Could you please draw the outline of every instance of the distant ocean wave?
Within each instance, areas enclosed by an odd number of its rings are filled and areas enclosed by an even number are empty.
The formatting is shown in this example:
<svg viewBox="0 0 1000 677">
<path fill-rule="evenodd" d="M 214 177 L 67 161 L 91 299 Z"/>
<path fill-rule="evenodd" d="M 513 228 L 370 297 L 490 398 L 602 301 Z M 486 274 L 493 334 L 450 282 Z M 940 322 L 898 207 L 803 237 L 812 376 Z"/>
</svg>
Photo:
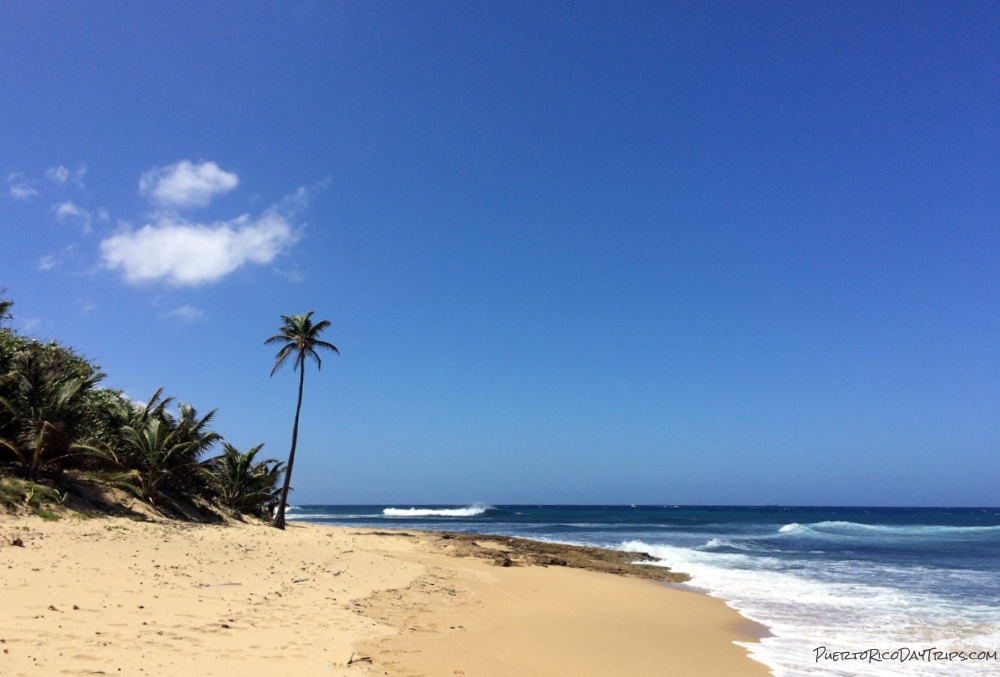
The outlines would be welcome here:
<svg viewBox="0 0 1000 677">
<path fill-rule="evenodd" d="M 1000 526 L 974 526 L 968 525 L 958 526 L 936 525 L 875 525 L 844 521 L 823 521 L 809 524 L 791 523 L 779 527 L 778 534 L 833 538 L 839 537 L 862 538 L 880 537 L 885 538 L 954 538 L 977 537 L 1000 534 Z"/>
<path fill-rule="evenodd" d="M 742 541 L 738 539 L 730 538 L 712 538 L 701 548 L 711 551 L 760 551 L 763 549 L 753 540 L 747 539 Z"/>
<path fill-rule="evenodd" d="M 384 508 L 383 515 L 387 517 L 406 518 L 437 517 L 473 517 L 482 515 L 493 508 L 491 506 L 479 505 L 459 508 Z"/>
<path fill-rule="evenodd" d="M 369 514 L 328 513 L 318 512 L 309 512 L 302 511 L 287 515 L 288 519 L 307 522 L 310 521 L 337 520 L 365 520 L 374 519 L 380 516 Z"/>
</svg>

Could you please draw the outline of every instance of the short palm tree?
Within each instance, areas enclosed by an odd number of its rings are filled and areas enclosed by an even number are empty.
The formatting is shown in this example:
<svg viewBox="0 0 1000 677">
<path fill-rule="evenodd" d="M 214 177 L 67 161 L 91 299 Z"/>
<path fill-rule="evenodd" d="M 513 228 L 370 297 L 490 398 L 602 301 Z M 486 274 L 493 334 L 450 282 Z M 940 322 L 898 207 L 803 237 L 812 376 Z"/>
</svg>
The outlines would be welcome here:
<svg viewBox="0 0 1000 677">
<path fill-rule="evenodd" d="M 14 304 L 12 300 L 8 299 L 0 298 L 0 326 L 6 320 L 11 319 L 10 309 Z M 4 289 L 0 288 L 0 293 L 4 293 Z"/>
<path fill-rule="evenodd" d="M 205 464 L 213 479 L 213 483 L 222 503 L 232 509 L 242 513 L 263 516 L 271 505 L 277 501 L 278 486 L 283 470 L 283 464 L 273 458 L 257 462 L 256 457 L 262 448 L 263 444 L 255 446 L 246 452 L 241 452 L 230 444 L 222 442 L 223 451 L 222 455 L 209 459 Z"/>
<path fill-rule="evenodd" d="M 137 487 L 143 498 L 155 507 L 157 497 L 164 489 L 185 490 L 190 488 L 204 470 L 199 459 L 209 447 L 222 438 L 219 434 L 207 429 L 215 414 L 215 409 L 200 419 L 192 405 L 178 404 L 179 418 L 173 416 L 166 409 L 173 401 L 172 397 L 162 398 L 163 389 L 159 388 L 147 403 L 138 405 L 122 402 L 113 403 L 108 414 L 115 429 L 113 438 L 88 449 L 92 456 L 98 458 L 117 473 L 117 480 L 129 483 Z"/>
<path fill-rule="evenodd" d="M 311 318 L 313 311 L 309 311 L 304 315 L 281 316 L 283 323 L 278 333 L 265 341 L 266 345 L 275 344 L 282 345 L 276 356 L 271 376 L 283 366 L 294 355 L 293 368 L 299 372 L 298 398 L 293 427 L 291 446 L 282 488 L 273 524 L 276 528 L 285 529 L 285 514 L 297 443 L 298 427 L 303 394 L 305 363 L 307 357 L 316 361 L 317 369 L 321 369 L 321 360 L 316 349 L 328 349 L 339 355 L 339 350 L 332 344 L 319 339 L 319 334 L 330 326 L 330 321 L 324 320 L 314 323 Z"/>
<path fill-rule="evenodd" d="M 137 431 L 141 431 L 155 420 L 172 420 L 166 409 L 174 403 L 174 397 L 163 398 L 163 387 L 157 389 L 151 398 L 145 403 L 136 403 L 125 397 L 114 398 L 105 405 L 103 413 L 108 428 L 103 439 L 99 440 L 95 446 L 95 456 L 109 462 L 113 468 L 121 472 L 138 471 L 143 465 L 143 459 L 139 446 L 135 444 Z"/>
<path fill-rule="evenodd" d="M 8 438 L 0 437 L 0 446 L 15 455 L 28 479 L 35 481 L 43 465 L 61 460 L 79 447 L 76 440 L 85 415 L 83 404 L 87 395 L 105 375 L 96 372 L 85 376 L 62 372 L 54 365 L 45 362 L 43 347 L 34 345 L 15 354 L 11 362 L 11 371 L 3 378 L 7 396 L 0 397 L 0 422 L 6 421 L 15 434 Z"/>
</svg>

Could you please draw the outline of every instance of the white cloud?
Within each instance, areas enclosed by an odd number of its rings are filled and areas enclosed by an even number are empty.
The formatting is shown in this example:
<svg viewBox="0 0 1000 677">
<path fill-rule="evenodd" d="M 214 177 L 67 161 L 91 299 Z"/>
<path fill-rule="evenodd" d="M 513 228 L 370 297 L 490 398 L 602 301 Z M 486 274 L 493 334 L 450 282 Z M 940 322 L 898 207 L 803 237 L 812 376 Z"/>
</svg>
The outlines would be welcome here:
<svg viewBox="0 0 1000 677">
<path fill-rule="evenodd" d="M 35 196 L 39 195 L 39 192 L 28 184 L 23 182 L 10 185 L 10 195 L 16 199 L 23 200 L 27 200 Z"/>
<path fill-rule="evenodd" d="M 174 317 L 186 322 L 191 322 L 203 317 L 203 311 L 190 305 L 185 305 L 172 310 L 166 314 L 170 317 Z"/>
<path fill-rule="evenodd" d="M 77 170 L 73 171 L 64 166 L 60 166 L 47 169 L 45 175 L 48 180 L 54 184 L 61 185 L 71 182 L 82 188 L 83 186 L 83 179 L 87 170 L 85 165 L 81 165 Z"/>
<path fill-rule="evenodd" d="M 45 170 L 45 178 L 50 182 L 58 186 L 63 186 L 68 183 L 74 184 L 80 188 L 84 188 L 83 179 L 87 171 L 86 166 L 82 165 L 74 171 L 62 165 Z M 14 198 L 20 200 L 27 200 L 42 194 L 33 184 L 37 182 L 24 179 L 23 173 L 15 172 L 7 175 L 10 195 Z"/>
<path fill-rule="evenodd" d="M 77 244 L 71 244 L 56 254 L 50 254 L 39 257 L 36 268 L 40 271 L 48 271 L 62 265 L 68 261 L 72 261 L 77 259 Z"/>
<path fill-rule="evenodd" d="M 65 166 L 57 166 L 59 167 L 49 168 L 46 172 L 46 178 L 53 183 L 60 184 L 66 183 L 70 176 L 70 172 Z"/>
<path fill-rule="evenodd" d="M 71 201 L 67 201 L 54 206 L 57 215 L 61 220 L 75 218 L 89 218 L 89 213 L 84 209 L 76 205 Z"/>
<path fill-rule="evenodd" d="M 58 220 L 63 223 L 71 222 L 81 225 L 85 234 L 91 232 L 91 215 L 87 210 L 78 206 L 71 201 L 56 204 L 54 207 Z"/>
<path fill-rule="evenodd" d="M 11 196 L 16 199 L 23 200 L 27 200 L 40 194 L 39 191 L 34 188 L 30 183 L 22 179 L 22 173 L 12 173 L 7 176 L 7 180 L 10 185 L 9 190 Z"/>
<path fill-rule="evenodd" d="M 175 164 L 151 170 L 141 176 L 139 184 L 140 192 L 154 203 L 162 207 L 178 209 L 207 206 L 214 196 L 233 190 L 240 183 L 237 173 L 226 172 L 213 162 L 204 162 L 197 164 L 184 160 Z"/>
<path fill-rule="evenodd" d="M 148 224 L 137 230 L 130 229 L 104 239 L 100 246 L 103 264 L 106 268 L 121 271 L 127 283 L 134 284 L 163 280 L 171 284 L 193 286 L 216 281 L 247 263 L 267 264 L 298 239 L 285 213 L 277 207 L 272 207 L 255 220 L 246 215 L 229 221 L 209 225 L 194 223 L 175 216 L 161 216 L 155 224 Z"/>
</svg>

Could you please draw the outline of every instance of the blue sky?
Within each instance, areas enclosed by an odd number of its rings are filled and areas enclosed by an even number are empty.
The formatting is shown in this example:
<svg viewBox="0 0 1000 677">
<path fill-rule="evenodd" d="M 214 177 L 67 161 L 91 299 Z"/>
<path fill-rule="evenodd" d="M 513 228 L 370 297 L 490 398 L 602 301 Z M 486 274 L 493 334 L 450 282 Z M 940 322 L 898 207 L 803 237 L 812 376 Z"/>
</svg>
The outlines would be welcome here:
<svg viewBox="0 0 1000 677">
<path fill-rule="evenodd" d="M 16 302 L 14 327 L 33 336 L 62 339 L 104 367 L 106 383 L 142 400 L 159 387 L 204 411 L 218 407 L 217 430 L 240 448 L 262 443 L 275 458 L 287 455 L 297 382 L 290 370 L 269 378 L 275 350 L 262 344 L 286 315 L 312 311 L 333 323 L 326 337 L 342 351 L 308 373 L 293 501 L 304 503 L 588 503 L 998 505 L 1000 499 L 1000 11 L 994 3 L 532 2 L 69 3 L 7 2 L 0 9 L 0 283 Z"/>
</svg>

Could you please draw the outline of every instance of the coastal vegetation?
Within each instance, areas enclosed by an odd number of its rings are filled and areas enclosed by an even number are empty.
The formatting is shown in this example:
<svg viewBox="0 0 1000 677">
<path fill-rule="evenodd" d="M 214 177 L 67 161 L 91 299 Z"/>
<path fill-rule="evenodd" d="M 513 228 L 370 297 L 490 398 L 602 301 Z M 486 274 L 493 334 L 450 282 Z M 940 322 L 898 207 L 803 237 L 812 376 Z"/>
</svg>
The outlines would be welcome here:
<svg viewBox="0 0 1000 677">
<path fill-rule="evenodd" d="M 275 459 L 257 459 L 263 444 L 244 452 L 223 441 L 222 434 L 210 429 L 216 410 L 200 415 L 194 406 L 165 395 L 161 387 L 146 402 L 134 402 L 121 391 L 100 387 L 105 376 L 100 367 L 57 341 L 42 342 L 22 335 L 8 326 L 14 301 L 0 297 L 0 509 L 11 511 L 25 510 L 54 519 L 63 505 L 81 505 L 85 511 L 98 506 L 125 513 L 136 512 L 127 506 L 138 502 L 161 515 L 209 520 L 221 514 L 268 517 L 276 503 L 285 466 Z M 106 500 L 111 494 L 124 496 L 126 500 Z M 213 456 L 218 444 L 222 452 Z"/>
</svg>

